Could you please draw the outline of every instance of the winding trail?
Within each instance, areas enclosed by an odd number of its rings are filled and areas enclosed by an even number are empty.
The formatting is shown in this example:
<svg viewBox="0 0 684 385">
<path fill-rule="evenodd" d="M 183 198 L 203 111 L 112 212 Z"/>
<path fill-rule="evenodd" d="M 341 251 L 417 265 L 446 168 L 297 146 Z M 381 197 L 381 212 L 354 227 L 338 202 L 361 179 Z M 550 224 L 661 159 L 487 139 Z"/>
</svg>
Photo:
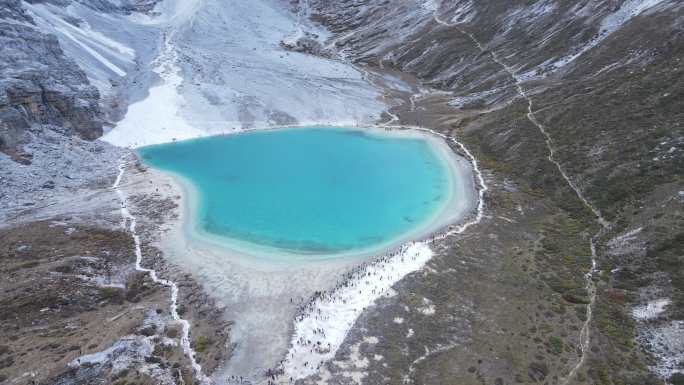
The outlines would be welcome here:
<svg viewBox="0 0 684 385">
<path fill-rule="evenodd" d="M 586 361 L 587 352 L 590 344 L 590 328 L 596 296 L 596 288 L 592 278 L 597 271 L 597 257 L 596 246 L 599 238 L 610 229 L 611 224 L 602 216 L 600 212 L 584 195 L 563 169 L 559 161 L 555 160 L 555 152 L 551 136 L 534 115 L 533 102 L 523 87 L 521 78 L 517 75 L 515 70 L 500 59 L 495 51 L 486 49 L 472 34 L 464 30 L 456 23 L 449 23 L 441 19 L 435 9 L 433 16 L 435 22 L 446 27 L 455 28 L 461 33 L 469 37 L 483 54 L 489 53 L 493 61 L 502 67 L 513 80 L 519 95 L 527 101 L 528 106 L 527 119 L 543 134 L 549 153 L 547 159 L 554 164 L 563 178 L 575 193 L 585 207 L 589 209 L 594 215 L 601 228 L 590 240 L 591 258 L 591 267 L 585 275 L 587 292 L 590 300 L 587 306 L 586 319 L 580 332 L 579 341 L 580 359 L 560 384 L 568 385 Z"/>
<path fill-rule="evenodd" d="M 177 284 L 170 280 L 159 278 L 155 270 L 142 267 L 142 255 L 140 238 L 136 231 L 137 220 L 129 211 L 126 197 L 120 186 L 125 171 L 128 164 L 125 160 L 125 155 L 118 166 L 119 172 L 113 185 L 112 188 L 116 193 L 121 203 L 122 227 L 130 233 L 134 240 L 136 260 L 135 265 L 136 270 L 141 272 L 148 273 L 150 277 L 154 282 L 170 288 L 171 290 L 171 297 L 170 312 L 173 319 L 182 325 L 181 345 L 185 354 L 190 361 L 195 375 L 201 384 L 205 384 L 209 385 L 213 383 L 207 376 L 203 374 L 201 365 L 196 361 L 196 352 L 191 347 L 189 338 L 190 328 L 190 323 L 186 320 L 181 318 L 178 312 L 178 299 L 179 289 Z"/>
</svg>

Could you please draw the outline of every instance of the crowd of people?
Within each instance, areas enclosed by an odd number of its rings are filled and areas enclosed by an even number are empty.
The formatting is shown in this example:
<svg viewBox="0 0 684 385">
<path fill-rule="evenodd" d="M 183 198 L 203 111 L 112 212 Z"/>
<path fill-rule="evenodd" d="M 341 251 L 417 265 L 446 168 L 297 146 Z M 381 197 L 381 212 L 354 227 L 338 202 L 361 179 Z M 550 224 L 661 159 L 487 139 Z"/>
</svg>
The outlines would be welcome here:
<svg viewBox="0 0 684 385">
<path fill-rule="evenodd" d="M 364 292 L 375 298 L 386 295 L 397 278 L 398 271 L 394 268 L 397 263 L 404 263 L 406 259 L 415 260 L 418 256 L 418 251 L 409 251 L 417 242 L 410 242 L 391 252 L 372 261 L 363 263 L 353 268 L 342 276 L 340 280 L 329 290 L 315 292 L 309 300 L 298 305 L 296 311 L 295 320 L 297 324 L 303 324 L 308 318 L 310 327 L 302 333 L 296 333 L 288 357 L 281 362 L 277 371 L 268 371 L 275 374 L 268 384 L 280 383 L 289 381 L 294 383 L 295 378 L 280 379 L 279 375 L 285 374 L 284 368 L 287 363 L 291 370 L 308 372 L 312 369 L 318 371 L 334 350 L 341 341 L 330 341 L 329 335 L 336 327 L 335 322 L 347 322 L 343 329 L 350 328 L 357 317 L 344 321 L 336 311 L 325 311 L 329 309 L 339 309 L 344 306 L 353 305 L 359 297 L 363 297 Z M 296 356 L 300 356 L 301 350 L 308 356 L 310 360 L 294 362 Z M 365 310 L 365 306 L 359 305 L 359 309 L 355 307 L 349 308 L 355 313 Z M 430 242 L 434 241 L 434 237 L 425 241 Z"/>
<path fill-rule="evenodd" d="M 292 341 L 292 345 L 286 358 L 280 361 L 276 369 L 268 369 L 265 374 L 268 385 L 293 383 L 298 379 L 290 376 L 293 372 L 318 372 L 323 365 L 338 346 L 333 346 L 334 343 L 341 343 L 341 340 L 332 342 L 328 337 L 335 325 L 332 323 L 341 321 L 336 311 L 326 311 L 326 308 L 335 309 L 341 309 L 341 305 L 349 305 L 366 291 L 374 298 L 386 295 L 397 278 L 396 264 L 402 264 L 408 260 L 415 261 L 419 255 L 419 251 L 410 251 L 415 244 L 431 244 L 459 231 L 455 226 L 449 226 L 443 233 L 434 235 L 422 241 L 415 241 L 407 243 L 395 250 L 372 261 L 365 262 L 353 268 L 342 276 L 340 280 L 329 290 L 317 291 L 307 300 L 300 298 L 301 303 L 297 306 L 295 317 L 296 324 L 301 324 L 310 319 L 311 328 L 299 334 L 295 333 L 296 339 Z M 302 349 L 309 359 L 302 362 L 294 358 L 300 355 Z M 355 317 L 346 325 L 345 330 L 351 327 L 356 318 Z M 352 312 L 362 311 L 366 309 L 363 305 L 360 309 L 351 308 Z M 286 365 L 290 367 L 288 375 L 285 369 Z M 290 302 L 294 303 L 295 299 L 291 297 Z M 390 283 L 383 286 L 383 282 Z"/>
</svg>

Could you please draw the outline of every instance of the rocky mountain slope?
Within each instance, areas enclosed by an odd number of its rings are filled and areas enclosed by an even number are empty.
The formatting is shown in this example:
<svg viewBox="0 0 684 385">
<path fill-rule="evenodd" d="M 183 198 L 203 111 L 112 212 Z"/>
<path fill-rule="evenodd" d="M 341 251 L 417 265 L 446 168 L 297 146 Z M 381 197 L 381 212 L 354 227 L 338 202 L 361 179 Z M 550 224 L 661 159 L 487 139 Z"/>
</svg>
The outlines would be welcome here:
<svg viewBox="0 0 684 385">
<path fill-rule="evenodd" d="M 139 69 L 155 54 L 156 41 L 153 34 L 141 27 L 133 28 L 134 23 L 128 22 L 125 29 L 117 29 L 137 11 L 148 11 L 154 4 L 150 2 L 99 2 L 95 4 L 65 1 L 24 1 L 7 0 L 0 3 L 0 42 L 3 54 L 0 58 L 0 152 L 9 156 L 0 158 L 2 169 L 0 192 L 3 202 L 1 216 L 42 203 L 69 191 L 104 182 L 116 172 L 116 160 L 122 153 L 105 143 L 95 142 L 130 103 L 144 96 L 151 80 L 147 72 Z M 146 44 L 134 45 L 137 51 L 117 43 L 115 39 L 122 30 L 128 30 Z M 109 21 L 99 24 L 101 31 L 95 31 L 89 22 L 95 23 L 95 18 Z M 126 78 L 124 69 L 132 72 Z"/>
<path fill-rule="evenodd" d="M 50 125 L 70 135 L 77 135 L 85 139 L 94 139 L 102 135 L 102 121 L 100 116 L 99 95 L 97 90 L 91 86 L 82 70 L 78 68 L 72 60 L 66 57 L 56 37 L 42 32 L 36 27 L 34 20 L 21 5 L 21 1 L 7 0 L 0 4 L 1 41 L 3 54 L 0 64 L 0 70 L 2 82 L 0 86 L 0 120 L 2 127 L 0 134 L 0 149 L 22 157 L 16 152 L 19 145 L 28 141 L 29 129 L 33 124 Z"/>
<path fill-rule="evenodd" d="M 337 1 L 311 0 L 312 17 L 334 33 L 330 41 L 345 59 L 361 64 L 377 73 L 390 70 L 412 75 L 417 83 L 413 91 L 394 90 L 394 111 L 403 123 L 424 125 L 427 121 L 466 140 L 496 179 L 502 178 L 559 210 L 554 216 L 567 216 L 572 223 L 534 224 L 529 232 L 539 235 L 543 250 L 535 250 L 538 281 L 562 297 L 561 306 L 589 303 L 594 314 L 589 325 L 589 347 L 576 358 L 553 353 L 557 348 L 577 344 L 565 336 L 556 336 L 537 347 L 545 352 L 528 363 L 500 357 L 496 365 L 511 365 L 530 372 L 523 380 L 539 380 L 553 373 L 547 354 L 564 362 L 554 382 L 642 383 L 658 381 L 639 376 L 650 371 L 665 379 L 681 370 L 682 350 L 682 201 L 683 80 L 682 74 L 684 6 L 675 1 L 586 1 L 574 2 L 434 1 L 389 3 L 381 1 Z M 594 304 L 588 299 L 582 274 L 590 269 L 588 236 L 601 228 L 594 215 L 578 196 L 604 217 L 607 225 L 596 241 L 598 266 L 591 279 L 597 293 Z M 445 356 L 457 356 L 454 347 L 415 361 L 433 369 Z M 633 317 L 633 312 L 660 299 L 668 304 L 646 317 Z M 485 382 L 498 380 L 479 370 L 471 371 Z M 584 227 L 575 241 L 567 225 Z M 440 382 L 434 372 L 417 383 Z M 569 372 L 577 362 L 584 364 L 575 372 Z M 439 108 L 443 116 L 435 116 L 434 109 Z M 454 107 L 447 110 L 434 104 Z"/>
<path fill-rule="evenodd" d="M 143 382 L 152 383 L 192 382 L 196 374 L 182 347 L 182 326 L 170 311 L 170 290 L 136 268 L 134 241 L 129 232 L 121 230 L 121 203 L 111 187 L 124 151 L 98 140 L 107 124 L 126 104 L 139 98 L 135 82 L 148 89 L 149 75 L 133 71 L 127 80 L 102 63 L 111 63 L 113 40 L 90 29 L 85 16 L 112 19 L 150 11 L 154 3 L 39 1 L 26 2 L 10 0 L 0 2 L 0 210 L 0 308 L 0 384 L 75 384 Z M 194 280 L 160 260 L 145 260 L 145 264 L 182 286 L 183 317 L 195 324 L 191 341 L 206 370 L 214 369 L 228 351 L 228 325 Z M 152 195 L 132 198 L 148 213 L 168 212 L 176 204 Z M 133 68 L 144 63 L 146 56 L 142 54 L 122 68 Z M 159 254 L 146 244 L 144 252 L 151 256 Z M 74 16 L 81 10 L 84 18 Z M 154 57 L 154 48 L 147 53 Z M 154 228 L 154 222 L 144 226 Z"/>
</svg>

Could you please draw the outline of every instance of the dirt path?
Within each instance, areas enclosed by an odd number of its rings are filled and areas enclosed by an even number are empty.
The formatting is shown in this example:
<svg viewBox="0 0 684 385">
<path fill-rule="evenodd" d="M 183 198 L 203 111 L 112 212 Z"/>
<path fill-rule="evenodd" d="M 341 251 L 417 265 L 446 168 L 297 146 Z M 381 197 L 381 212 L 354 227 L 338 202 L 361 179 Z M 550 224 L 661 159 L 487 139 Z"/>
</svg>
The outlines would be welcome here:
<svg viewBox="0 0 684 385">
<path fill-rule="evenodd" d="M 589 294 L 589 303 L 587 307 L 586 319 L 580 332 L 579 341 L 579 347 L 581 355 L 579 360 L 562 382 L 563 385 L 568 384 L 575 376 L 586 360 L 586 352 L 589 347 L 591 338 L 590 333 L 590 326 L 592 319 L 592 311 L 596 298 L 596 289 L 592 278 L 597 271 L 597 262 L 596 245 L 597 241 L 604 233 L 610 229 L 610 223 L 603 217 L 598 209 L 586 198 L 582 192 L 570 178 L 564 170 L 559 161 L 555 160 L 555 151 L 550 134 L 536 118 L 534 113 L 532 100 L 522 86 L 522 81 L 512 68 L 500 60 L 495 51 L 486 49 L 472 34 L 465 31 L 455 23 L 449 23 L 441 19 L 435 10 L 433 14 L 434 21 L 446 27 L 455 28 L 461 33 L 469 37 L 483 54 L 489 54 L 493 61 L 502 67 L 513 80 L 519 95 L 526 100 L 528 110 L 526 117 L 543 135 L 549 152 L 548 160 L 555 165 L 561 175 L 580 200 L 595 216 L 601 228 L 591 239 L 590 243 L 591 255 L 591 266 L 586 275 L 586 289 Z"/>
</svg>

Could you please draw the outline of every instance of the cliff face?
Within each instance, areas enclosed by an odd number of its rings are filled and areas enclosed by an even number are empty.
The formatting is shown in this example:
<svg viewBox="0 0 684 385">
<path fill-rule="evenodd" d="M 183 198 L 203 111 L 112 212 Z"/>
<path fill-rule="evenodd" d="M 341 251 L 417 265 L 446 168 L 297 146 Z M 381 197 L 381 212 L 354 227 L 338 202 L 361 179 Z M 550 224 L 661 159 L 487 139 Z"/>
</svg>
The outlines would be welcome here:
<svg viewBox="0 0 684 385">
<path fill-rule="evenodd" d="M 152 81 L 146 65 L 154 58 L 160 32 L 153 26 L 146 25 L 144 18 L 153 13 L 158 0 L 109 1 L 41 0 L 1 0 L 0 7 L 0 44 L 3 54 L 0 58 L 0 149 L 16 157 L 22 152 L 21 145 L 30 141 L 28 132 L 38 133 L 45 129 L 55 130 L 66 136 L 76 136 L 88 140 L 99 138 L 103 133 L 103 124 L 121 119 L 129 103 L 143 98 Z"/>
<path fill-rule="evenodd" d="M 19 145 L 28 140 L 27 131 L 31 129 L 39 131 L 48 127 L 60 131 L 65 135 L 77 135 L 82 138 L 92 140 L 102 135 L 102 120 L 100 114 L 98 90 L 90 85 L 83 71 L 71 60 L 64 55 L 56 37 L 40 32 L 36 27 L 33 20 L 22 7 L 19 0 L 3 0 L 0 4 L 0 46 L 3 53 L 0 58 L 0 151 L 16 151 Z"/>
</svg>

